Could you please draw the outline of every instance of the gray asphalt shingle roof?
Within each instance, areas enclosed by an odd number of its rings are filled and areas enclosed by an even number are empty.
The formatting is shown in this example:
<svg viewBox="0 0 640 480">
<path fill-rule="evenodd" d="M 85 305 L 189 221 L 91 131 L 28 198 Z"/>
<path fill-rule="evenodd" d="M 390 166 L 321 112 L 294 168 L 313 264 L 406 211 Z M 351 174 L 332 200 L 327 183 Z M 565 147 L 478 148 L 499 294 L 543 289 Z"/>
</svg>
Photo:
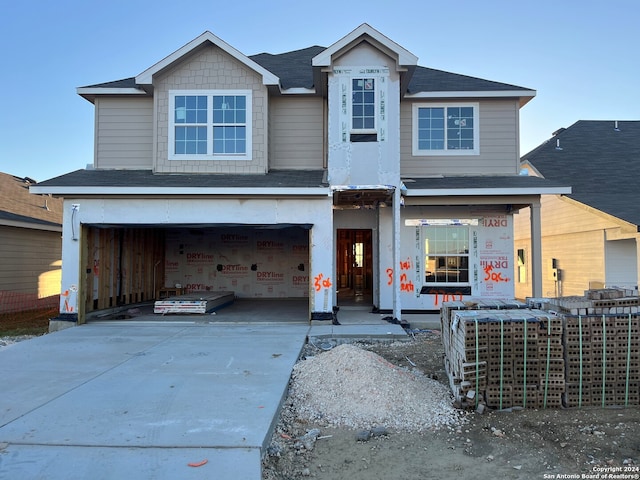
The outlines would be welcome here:
<svg viewBox="0 0 640 480">
<path fill-rule="evenodd" d="M 241 174 L 237 175 L 229 174 L 155 174 L 150 170 L 78 170 L 61 176 L 38 183 L 39 186 L 71 187 L 81 186 L 86 187 L 105 187 L 186 188 L 311 188 L 328 186 L 323 180 L 324 170 L 273 170 L 266 174 Z"/>
<path fill-rule="evenodd" d="M 572 193 L 567 197 L 636 225 L 640 225 L 640 121 L 619 121 L 617 131 L 614 121 L 593 121 L 581 120 L 559 132 L 549 140 L 522 157 L 522 161 L 528 162 L 544 177 L 563 182 L 572 187 Z"/>
<path fill-rule="evenodd" d="M 509 189 L 528 189 L 532 188 L 536 189 L 554 187 L 565 187 L 569 184 L 553 179 L 547 179 L 538 177 L 517 175 L 504 176 L 460 176 L 429 178 L 413 178 L 409 181 L 405 180 L 405 185 L 408 190 L 420 190 L 424 189 L 433 190 L 468 189 L 494 189 L 498 190 Z"/>
<path fill-rule="evenodd" d="M 262 53 L 248 57 L 267 70 L 279 77 L 281 86 L 285 89 L 294 88 L 305 88 L 309 89 L 314 87 L 312 59 L 327 48 L 320 46 L 312 46 L 307 48 L 279 54 Z M 463 91 L 527 91 L 531 89 L 454 73 L 418 66 L 415 70 L 408 86 L 408 93 L 413 94 L 422 92 Z M 136 88 L 135 77 L 92 85 L 81 88 Z"/>
</svg>

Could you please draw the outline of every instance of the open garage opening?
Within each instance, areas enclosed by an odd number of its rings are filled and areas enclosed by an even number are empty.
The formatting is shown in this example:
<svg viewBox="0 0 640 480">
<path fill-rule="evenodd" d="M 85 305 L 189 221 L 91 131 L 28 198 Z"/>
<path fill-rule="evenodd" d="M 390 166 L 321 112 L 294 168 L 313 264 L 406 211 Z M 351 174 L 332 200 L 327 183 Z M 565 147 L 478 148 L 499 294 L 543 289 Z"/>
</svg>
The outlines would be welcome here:
<svg viewBox="0 0 640 480">
<path fill-rule="evenodd" d="M 108 311 L 123 311 L 129 307 L 151 305 L 157 300 L 198 293 L 232 292 L 236 302 L 263 300 L 297 300 L 288 304 L 297 306 L 308 320 L 309 304 L 309 271 L 310 265 L 309 232 L 311 225 L 275 224 L 277 225 L 139 226 L 92 225 L 83 227 L 84 303 L 85 315 Z"/>
</svg>

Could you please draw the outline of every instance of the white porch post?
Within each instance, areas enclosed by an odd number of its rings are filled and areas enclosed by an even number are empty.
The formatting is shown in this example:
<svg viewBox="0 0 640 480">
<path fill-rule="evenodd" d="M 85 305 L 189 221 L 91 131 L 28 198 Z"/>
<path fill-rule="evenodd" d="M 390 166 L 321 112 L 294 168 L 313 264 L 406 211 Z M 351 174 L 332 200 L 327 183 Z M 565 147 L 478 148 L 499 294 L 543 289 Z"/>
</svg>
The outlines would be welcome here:
<svg viewBox="0 0 640 480">
<path fill-rule="evenodd" d="M 530 204 L 531 248 L 531 267 L 532 289 L 532 297 L 543 297 L 542 270 L 542 255 L 541 208 L 540 201 Z"/>
<path fill-rule="evenodd" d="M 393 209 L 393 277 L 392 281 L 393 289 L 393 317 L 399 321 L 401 320 L 401 309 L 402 311 L 400 293 L 400 240 L 401 222 L 400 218 L 401 196 L 401 191 L 399 187 L 394 190 Z"/>
</svg>

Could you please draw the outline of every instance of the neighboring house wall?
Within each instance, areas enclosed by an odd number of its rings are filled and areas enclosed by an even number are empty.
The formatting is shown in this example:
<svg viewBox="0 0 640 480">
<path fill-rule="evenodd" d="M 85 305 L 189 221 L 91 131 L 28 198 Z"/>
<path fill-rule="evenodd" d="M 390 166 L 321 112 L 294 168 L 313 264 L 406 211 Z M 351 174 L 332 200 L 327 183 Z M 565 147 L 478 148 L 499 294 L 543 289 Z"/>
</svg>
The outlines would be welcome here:
<svg viewBox="0 0 640 480">
<path fill-rule="evenodd" d="M 400 133 L 401 141 L 401 175 L 406 176 L 462 175 L 512 175 L 517 172 L 519 156 L 519 109 L 517 100 L 484 100 L 479 102 L 473 99 L 466 101 L 457 100 L 454 102 L 413 99 L 412 101 L 403 101 L 401 105 Z M 427 106 L 434 104 L 460 105 L 477 104 L 479 111 L 479 155 L 414 156 L 412 145 L 414 132 L 413 111 L 414 103 Z"/>
<path fill-rule="evenodd" d="M 599 286 L 622 286 L 633 288 L 637 285 L 637 262 L 635 250 L 636 234 L 632 233 L 633 228 L 624 222 L 585 206 L 557 196 L 543 196 L 541 207 L 542 217 L 543 291 L 545 296 L 560 296 L 583 295 L 585 290 Z M 516 297 L 523 298 L 531 295 L 529 209 L 527 208 L 515 215 L 515 251 L 524 250 L 524 273 L 518 271 L 517 265 L 514 273 L 516 280 Z M 556 266 L 561 271 L 559 280 L 554 277 L 552 267 L 552 259 L 557 259 Z M 618 268 L 625 263 L 618 256 L 621 251 L 627 252 L 626 264 L 623 269 Z M 614 236 L 614 232 L 630 238 L 618 240 L 608 240 Z M 625 242 L 625 246 L 621 250 L 619 242 Z M 625 230 L 630 233 L 622 234 Z M 615 263 L 609 264 L 610 259 Z"/>
<path fill-rule="evenodd" d="M 2 266 L 0 270 L 0 291 L 9 291 L 33 294 L 37 294 L 37 299 L 59 294 L 60 290 L 61 261 L 60 261 L 62 242 L 60 232 L 54 232 L 6 226 L 0 226 L 0 262 Z"/>
<path fill-rule="evenodd" d="M 109 97 L 97 97 L 95 101 L 95 168 L 108 169 L 151 169 L 153 165 L 153 98 Z"/>
<path fill-rule="evenodd" d="M 267 172 L 268 128 L 268 92 L 258 74 L 233 58 L 218 47 L 207 44 L 174 67 L 162 73 L 154 84 L 154 97 L 156 109 L 155 127 L 156 133 L 156 154 L 154 164 L 155 171 L 162 173 L 261 173 Z M 248 90 L 252 92 L 251 117 L 252 152 L 250 160 L 169 160 L 169 114 L 169 93 L 173 90 L 191 90 L 196 95 L 198 90 L 232 90 L 241 91 Z"/>
<path fill-rule="evenodd" d="M 322 98 L 316 97 L 302 98 L 288 97 L 272 97 L 269 99 L 270 123 L 269 134 L 270 138 L 269 159 L 269 168 L 278 169 L 323 169 L 324 157 L 324 102 Z"/>
</svg>

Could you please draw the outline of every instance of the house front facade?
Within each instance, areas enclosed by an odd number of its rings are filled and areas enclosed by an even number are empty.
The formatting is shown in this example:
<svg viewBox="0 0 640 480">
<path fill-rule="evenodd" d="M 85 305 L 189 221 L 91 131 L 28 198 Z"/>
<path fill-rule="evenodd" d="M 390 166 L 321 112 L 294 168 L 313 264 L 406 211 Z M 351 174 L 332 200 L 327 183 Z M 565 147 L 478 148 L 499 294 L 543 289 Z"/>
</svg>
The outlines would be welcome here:
<svg viewBox="0 0 640 480">
<path fill-rule="evenodd" d="M 63 274 L 60 318 L 82 323 L 90 311 L 153 300 L 160 290 L 175 287 L 188 292 L 232 291 L 237 298 L 307 298 L 309 320 L 328 320 L 337 305 L 363 305 L 401 318 L 403 312 L 437 310 L 443 300 L 475 297 L 514 298 L 513 213 L 530 206 L 532 237 L 540 232 L 540 194 L 564 194 L 570 189 L 549 179 L 519 175 L 519 109 L 535 96 L 534 90 L 421 67 L 411 53 L 365 23 L 328 47 L 316 46 L 276 55 L 264 53 L 248 57 L 208 31 L 133 78 L 78 88 L 78 93 L 95 105 L 95 155 L 92 168 L 73 172 L 41 183 L 31 191 L 64 196 Z M 534 269 L 534 284 L 541 289 L 539 264 Z"/>
</svg>

